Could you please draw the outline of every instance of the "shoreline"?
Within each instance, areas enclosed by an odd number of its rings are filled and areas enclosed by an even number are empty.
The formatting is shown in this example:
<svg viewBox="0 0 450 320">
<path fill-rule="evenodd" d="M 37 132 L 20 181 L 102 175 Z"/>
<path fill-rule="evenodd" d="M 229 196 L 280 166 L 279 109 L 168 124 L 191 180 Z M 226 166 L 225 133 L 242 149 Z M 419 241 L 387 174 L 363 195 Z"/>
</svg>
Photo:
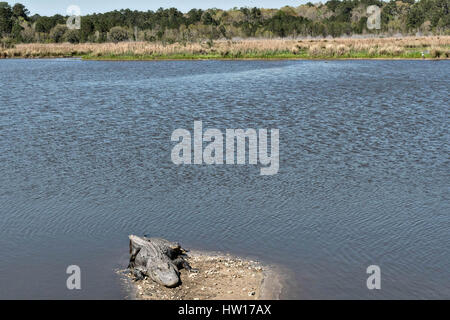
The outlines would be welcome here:
<svg viewBox="0 0 450 320">
<path fill-rule="evenodd" d="M 123 62 L 149 62 L 172 61 L 372 61 L 446 61 L 450 60 L 450 58 L 422 58 L 400 57 L 345 57 L 341 58 L 337 57 L 311 57 L 307 58 L 291 57 L 281 58 L 277 57 L 271 58 L 247 58 L 243 57 L 239 58 L 222 58 L 218 57 L 212 58 L 199 57 L 193 58 L 150 58 L 146 59 L 136 58 L 96 58 L 77 56 L 57 56 L 35 57 L 18 57 L 0 58 L 0 60 L 38 60 L 69 59 L 86 61 Z"/>
<path fill-rule="evenodd" d="M 219 40 L 212 42 L 201 41 L 197 42 L 182 43 L 176 42 L 171 44 L 159 42 L 77 43 L 79 44 L 61 43 L 43 43 L 15 44 L 8 48 L 0 48 L 0 59 L 19 58 L 29 59 L 42 58 L 76 58 L 95 61 L 160 61 L 183 60 L 189 61 L 206 60 L 347 60 L 450 60 L 450 36 L 427 36 L 421 37 L 386 38 L 362 38 L 304 39 L 300 40 L 286 39 L 254 39 L 230 40 Z"/>
<path fill-rule="evenodd" d="M 193 251 L 188 254 L 188 260 L 194 269 L 198 269 L 198 272 L 189 272 L 184 269 L 180 271 L 181 283 L 177 288 L 166 288 L 149 279 L 137 281 L 127 271 L 121 271 L 122 278 L 127 284 L 128 298 L 139 300 L 279 300 L 283 288 L 281 272 L 274 266 L 267 265 L 257 261 L 227 254 L 214 252 Z"/>
<path fill-rule="evenodd" d="M 152 61 L 336 61 L 369 60 L 392 61 L 397 61 L 395 60 L 404 61 L 443 61 L 450 60 L 450 58 L 421 58 L 399 57 L 351 57 L 339 58 L 335 57 L 331 58 L 322 57 L 316 58 L 300 58 L 296 57 L 288 58 L 289 57 L 283 58 L 276 57 L 272 58 L 244 58 L 246 57 L 238 58 L 204 58 L 200 57 L 196 58 L 165 58 L 141 59 L 137 58 L 135 59 L 113 58 L 87 58 L 81 57 L 80 59 L 84 61 L 101 61 L 112 62 L 117 61 L 121 62 L 134 61 L 143 61 L 147 62 Z M 66 58 L 79 58 L 77 57 L 63 57 Z"/>
</svg>

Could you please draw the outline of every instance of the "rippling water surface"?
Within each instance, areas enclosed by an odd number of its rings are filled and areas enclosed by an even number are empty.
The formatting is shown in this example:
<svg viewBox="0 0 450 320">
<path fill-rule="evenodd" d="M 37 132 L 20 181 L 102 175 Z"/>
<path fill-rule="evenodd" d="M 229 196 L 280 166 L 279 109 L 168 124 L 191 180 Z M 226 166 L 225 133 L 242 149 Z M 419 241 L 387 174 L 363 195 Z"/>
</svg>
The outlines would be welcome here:
<svg viewBox="0 0 450 320">
<path fill-rule="evenodd" d="M 180 241 L 188 247 L 231 252 L 284 266 L 292 276 L 283 293 L 283 298 L 450 298 L 449 103 L 450 61 L 220 61 L 116 62 L 94 62 L 74 60 L 2 60 L 0 68 L 0 298 L 122 298 L 126 294 L 113 270 L 127 265 L 127 234 L 148 234 Z M 202 120 L 204 128 L 280 128 L 280 172 L 274 176 L 260 176 L 257 166 L 174 166 L 171 161 L 171 132 L 178 128 L 193 129 L 193 120 Z M 82 291 L 67 291 L 65 268 L 71 264 L 80 265 L 82 272 Z M 382 273 L 382 290 L 374 292 L 366 289 L 366 267 L 373 264 L 380 265 Z"/>
</svg>

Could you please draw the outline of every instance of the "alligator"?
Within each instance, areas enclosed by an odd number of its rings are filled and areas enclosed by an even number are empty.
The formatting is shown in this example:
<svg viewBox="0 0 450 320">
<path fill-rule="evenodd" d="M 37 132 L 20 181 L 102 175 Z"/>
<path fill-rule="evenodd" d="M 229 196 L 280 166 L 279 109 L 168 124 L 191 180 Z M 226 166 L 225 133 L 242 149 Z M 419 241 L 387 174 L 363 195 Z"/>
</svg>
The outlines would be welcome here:
<svg viewBox="0 0 450 320">
<path fill-rule="evenodd" d="M 181 283 L 179 270 L 183 268 L 189 271 L 194 271 L 185 259 L 188 251 L 182 248 L 179 243 L 169 241 L 164 239 L 156 238 L 139 237 L 134 235 L 130 235 L 130 262 L 128 267 L 137 280 L 141 280 L 147 277 L 160 284 L 170 288 L 178 286 Z"/>
</svg>

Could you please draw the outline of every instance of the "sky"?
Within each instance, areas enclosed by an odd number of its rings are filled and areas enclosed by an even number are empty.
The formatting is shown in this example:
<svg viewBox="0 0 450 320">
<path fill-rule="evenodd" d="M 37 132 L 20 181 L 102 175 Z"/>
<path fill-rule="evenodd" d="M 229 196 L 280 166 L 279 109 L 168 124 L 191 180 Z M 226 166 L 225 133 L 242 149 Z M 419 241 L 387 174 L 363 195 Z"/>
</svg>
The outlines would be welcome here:
<svg viewBox="0 0 450 320">
<path fill-rule="evenodd" d="M 151 10 L 156 10 L 160 7 L 167 8 L 174 7 L 184 12 L 186 12 L 193 8 L 202 8 L 200 9 L 214 8 L 229 9 L 235 7 L 241 7 L 245 6 L 252 7 L 279 8 L 285 5 L 297 6 L 304 3 L 308 2 L 308 0 L 261 0 L 257 1 L 251 0 L 194 0 L 190 1 L 184 0 L 21 0 L 17 1 L 13 0 L 0 0 L 5 1 L 12 5 L 15 3 L 21 3 L 27 7 L 31 14 L 49 15 L 60 14 L 66 15 L 67 8 L 71 5 L 76 5 L 80 7 L 82 15 L 96 12 L 98 13 L 129 8 L 133 10 L 140 10 L 144 11 Z"/>
</svg>

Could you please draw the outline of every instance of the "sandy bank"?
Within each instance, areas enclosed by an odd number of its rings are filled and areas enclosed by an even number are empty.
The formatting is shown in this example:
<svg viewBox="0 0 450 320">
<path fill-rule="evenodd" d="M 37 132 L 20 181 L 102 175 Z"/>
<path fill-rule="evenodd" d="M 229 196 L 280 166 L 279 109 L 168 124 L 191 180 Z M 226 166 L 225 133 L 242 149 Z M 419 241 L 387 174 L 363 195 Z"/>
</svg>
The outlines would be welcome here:
<svg viewBox="0 0 450 320">
<path fill-rule="evenodd" d="M 167 288 L 156 283 L 150 279 L 146 279 L 141 281 L 135 281 L 131 275 L 127 274 L 128 278 L 132 279 L 133 294 L 134 298 L 141 300 L 248 300 L 271 299 L 279 299 L 282 287 L 280 276 L 273 267 L 266 266 L 256 261 L 244 259 L 222 254 L 199 252 L 190 252 L 188 261 L 194 269 L 198 269 L 198 272 L 188 272 L 185 270 L 181 270 L 181 285 L 175 288 Z"/>
</svg>

